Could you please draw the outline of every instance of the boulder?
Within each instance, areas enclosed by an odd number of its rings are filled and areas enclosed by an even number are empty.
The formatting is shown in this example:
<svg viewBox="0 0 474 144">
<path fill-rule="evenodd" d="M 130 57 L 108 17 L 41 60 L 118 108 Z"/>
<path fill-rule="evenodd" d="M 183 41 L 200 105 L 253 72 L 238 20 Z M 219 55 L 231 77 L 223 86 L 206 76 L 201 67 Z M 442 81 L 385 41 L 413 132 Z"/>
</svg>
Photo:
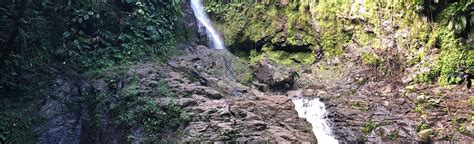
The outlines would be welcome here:
<svg viewBox="0 0 474 144">
<path fill-rule="evenodd" d="M 261 84 L 266 84 L 270 90 L 275 91 L 284 91 L 293 90 L 296 79 L 299 77 L 298 75 L 295 71 L 276 64 L 273 64 L 267 60 L 262 61 L 251 66 L 251 68 L 253 71 L 253 75 L 255 79 L 256 80 Z M 263 86 L 258 86 L 261 87 Z"/>
</svg>

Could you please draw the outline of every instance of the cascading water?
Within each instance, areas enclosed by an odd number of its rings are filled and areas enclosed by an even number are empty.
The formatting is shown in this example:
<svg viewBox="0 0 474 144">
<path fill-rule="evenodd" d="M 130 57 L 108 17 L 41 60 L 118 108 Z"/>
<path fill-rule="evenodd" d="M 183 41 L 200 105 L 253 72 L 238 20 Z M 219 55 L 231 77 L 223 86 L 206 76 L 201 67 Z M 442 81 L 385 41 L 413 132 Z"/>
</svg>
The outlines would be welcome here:
<svg viewBox="0 0 474 144">
<path fill-rule="evenodd" d="M 319 143 L 332 144 L 338 144 L 338 142 L 332 135 L 331 129 L 330 129 L 329 125 L 325 119 L 326 114 L 325 105 L 317 99 L 297 98 L 293 98 L 292 100 L 295 105 L 295 108 L 298 113 L 299 117 L 305 118 L 308 122 L 312 124 L 313 129 L 313 133 L 314 133 Z M 211 47 L 218 49 L 225 49 L 224 43 L 222 38 L 220 37 L 219 33 L 214 27 L 209 17 L 205 11 L 204 7 L 200 0 L 191 0 L 191 6 L 193 10 L 194 14 L 198 21 L 200 25 L 204 27 L 208 36 L 208 37 L 211 42 Z"/>
<path fill-rule="evenodd" d="M 325 117 L 327 113 L 324 103 L 320 102 L 319 99 L 299 98 L 292 98 L 293 103 L 295 104 L 295 108 L 298 113 L 298 116 L 304 118 L 312 125 L 313 131 L 317 139 L 318 143 L 331 144 L 338 144 L 338 142 L 332 135 L 331 129 Z"/>
<path fill-rule="evenodd" d="M 200 25 L 204 26 L 205 29 L 208 37 L 211 42 L 211 47 L 217 49 L 225 49 L 224 43 L 222 38 L 220 37 L 219 33 L 214 27 L 209 17 L 205 11 L 203 4 L 202 5 L 201 0 L 191 0 L 191 6 L 193 10 L 194 14 L 198 21 Z"/>
</svg>

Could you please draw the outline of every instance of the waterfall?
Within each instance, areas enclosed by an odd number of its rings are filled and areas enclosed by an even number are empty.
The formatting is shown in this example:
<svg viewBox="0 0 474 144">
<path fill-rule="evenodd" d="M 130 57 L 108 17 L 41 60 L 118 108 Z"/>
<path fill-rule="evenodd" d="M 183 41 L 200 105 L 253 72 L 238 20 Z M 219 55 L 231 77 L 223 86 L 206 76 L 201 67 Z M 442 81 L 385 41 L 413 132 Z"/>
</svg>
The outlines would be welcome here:
<svg viewBox="0 0 474 144">
<path fill-rule="evenodd" d="M 201 0 L 191 0 L 191 6 L 193 10 L 194 14 L 198 21 L 201 26 L 204 26 L 205 29 L 208 37 L 211 42 L 210 48 L 211 47 L 217 49 L 225 49 L 224 43 L 222 38 L 220 37 L 219 33 L 214 27 L 209 17 L 205 11 L 205 9 L 202 3 L 201 4 Z"/>
<path fill-rule="evenodd" d="M 338 142 L 332 135 L 331 129 L 326 119 L 325 118 L 327 114 L 324 103 L 320 102 L 319 99 L 299 98 L 294 97 L 296 98 L 292 98 L 293 103 L 295 104 L 295 108 L 298 113 L 298 117 L 304 118 L 310 123 L 311 123 L 313 132 L 315 135 L 317 139 L 318 143 L 329 144 L 338 144 Z"/>
</svg>

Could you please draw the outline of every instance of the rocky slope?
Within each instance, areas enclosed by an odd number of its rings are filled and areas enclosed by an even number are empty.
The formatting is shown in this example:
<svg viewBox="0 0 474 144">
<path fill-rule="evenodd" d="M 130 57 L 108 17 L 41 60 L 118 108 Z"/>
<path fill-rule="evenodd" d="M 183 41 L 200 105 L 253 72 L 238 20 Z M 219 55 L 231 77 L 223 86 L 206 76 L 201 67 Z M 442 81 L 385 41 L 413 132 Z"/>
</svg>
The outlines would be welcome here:
<svg viewBox="0 0 474 144">
<path fill-rule="evenodd" d="M 41 132 L 40 143 L 56 143 L 60 142 L 81 143 L 122 143 L 128 141 L 137 143 L 155 141 L 174 142 L 223 141 L 259 142 L 312 142 L 316 140 L 309 123 L 298 117 L 290 97 L 318 97 L 327 105 L 334 134 L 341 142 L 356 143 L 370 143 L 395 142 L 402 143 L 425 142 L 473 142 L 473 90 L 460 86 L 441 87 L 433 84 L 413 84 L 414 79 L 428 67 L 421 64 L 403 68 L 405 60 L 419 59 L 423 64 L 433 60 L 438 53 L 436 48 L 421 47 L 416 53 L 406 50 L 405 44 L 425 46 L 425 42 L 411 42 L 416 37 L 414 33 L 426 30 L 411 29 L 404 23 L 393 22 L 389 20 L 371 21 L 352 11 L 346 17 L 337 17 L 346 21 L 347 25 L 322 18 L 311 11 L 303 11 L 308 15 L 301 19 L 292 19 L 295 15 L 289 13 L 272 27 L 262 35 L 255 35 L 264 23 L 255 24 L 232 44 L 247 46 L 245 39 L 251 39 L 250 43 L 256 51 L 264 51 L 251 59 L 252 64 L 243 61 L 226 51 L 218 51 L 194 44 L 185 44 L 177 46 L 184 54 L 164 63 L 154 62 L 141 63 L 123 67 L 78 75 L 66 71 L 64 75 L 58 78 L 45 93 L 45 98 L 38 113 L 45 117 L 45 124 L 37 130 Z M 206 41 L 193 31 L 195 23 L 192 19 L 192 12 L 185 8 L 185 24 L 189 30 L 190 41 L 202 44 Z M 240 36 L 240 27 L 230 27 L 229 31 L 237 33 L 223 33 L 232 37 Z M 283 25 L 286 23 L 298 21 L 305 25 Z M 413 58 L 426 50 L 430 50 L 427 55 Z M 328 30 L 328 25 L 334 25 L 333 31 Z M 287 55 L 275 51 L 282 51 L 291 53 Z M 316 32 L 307 31 L 310 26 Z M 189 7 L 184 2 L 182 7 Z M 292 6 L 297 13 L 296 6 Z"/>
<path fill-rule="evenodd" d="M 70 142 L 74 143 L 93 142 L 107 143 L 124 142 L 128 139 L 135 142 L 155 140 L 188 142 L 197 141 L 226 141 L 231 140 L 251 142 L 260 142 L 275 141 L 279 142 L 316 141 L 310 126 L 304 119 L 299 118 L 290 99 L 286 95 L 266 94 L 254 88 L 243 85 L 228 77 L 216 75 L 221 71 L 225 69 L 225 65 L 217 55 L 225 55 L 229 52 L 213 50 L 202 46 L 186 48 L 186 55 L 170 60 L 168 64 L 154 63 L 139 64 L 130 68 L 122 75 L 110 71 L 105 76 L 94 79 L 75 80 L 65 77 L 58 78 L 50 89 L 39 113 L 46 117 L 46 124 L 41 128 L 45 131 L 40 136 L 40 143 Z M 136 85 L 139 93 L 145 94 L 160 107 L 165 109 L 174 104 L 178 105 L 182 112 L 189 116 L 190 120 L 175 129 L 164 130 L 156 140 L 152 138 L 144 123 L 135 123 L 125 128 L 114 123 L 118 117 L 113 111 L 122 106 L 123 97 L 132 85 Z M 157 85 L 163 81 L 169 88 L 170 96 L 159 95 Z M 92 103 L 86 99 L 94 99 L 94 97 L 102 97 L 98 100 Z M 127 112 L 144 107 L 139 105 L 124 112 Z"/>
<path fill-rule="evenodd" d="M 320 97 L 328 105 L 336 137 L 342 141 L 355 142 L 386 142 L 390 141 L 401 142 L 433 141 L 438 142 L 452 141 L 457 142 L 473 142 L 473 88 L 466 88 L 465 83 L 461 86 L 448 85 L 448 73 L 454 73 L 460 65 L 472 66 L 469 61 L 474 57 L 470 55 L 473 33 L 459 37 L 452 30 L 445 28 L 442 17 L 434 21 L 414 10 L 411 3 L 362 1 L 324 1 L 317 3 L 291 3 L 285 6 L 260 3 L 253 5 L 239 2 L 223 5 L 209 2 L 209 10 L 222 30 L 224 36 L 231 49 L 238 49 L 236 54 L 248 52 L 248 58 L 257 65 L 252 69 L 275 69 L 274 73 L 255 72 L 255 77 L 261 90 L 269 92 L 276 91 L 265 87 L 270 85 L 277 86 L 270 78 L 285 79 L 280 76 L 285 74 L 290 82 L 285 82 L 276 89 L 285 92 L 291 89 L 298 93 L 310 91 L 314 94 L 306 94 L 313 97 Z M 439 10 L 440 15 L 449 13 L 448 8 L 444 11 Z M 301 56 L 300 51 L 312 56 Z M 293 79 L 289 76 L 294 73 Z"/>
<path fill-rule="evenodd" d="M 319 97 L 328 105 L 329 115 L 335 135 L 339 140 L 349 142 L 386 142 L 391 141 L 406 142 L 423 141 L 431 138 L 436 141 L 473 141 L 472 137 L 458 131 L 463 124 L 466 133 L 473 133 L 469 121 L 472 108 L 468 103 L 468 97 L 471 90 L 460 87 L 448 89 L 424 85 L 411 86 L 406 88 L 399 78 L 392 78 L 384 80 L 371 80 L 370 69 L 356 66 L 350 63 L 335 69 L 310 72 L 298 71 L 267 61 L 254 65 L 252 73 L 255 77 L 253 84 L 243 85 L 232 78 L 239 77 L 242 73 L 229 74 L 227 69 L 241 62 L 225 51 L 218 51 L 202 46 L 193 47 L 181 46 L 186 54 L 171 60 L 167 63 L 147 63 L 131 66 L 121 73 L 116 70 L 107 71 L 105 75 L 91 79 L 63 77 L 57 79 L 46 96 L 40 112 L 47 120 L 40 138 L 40 143 L 62 142 L 100 142 L 104 143 L 130 141 L 140 142 L 154 140 L 189 142 L 194 141 L 227 141 L 266 142 L 270 141 L 281 142 L 316 141 L 310 126 L 305 120 L 298 117 L 290 97 Z M 166 109 L 175 104 L 182 109 L 182 113 L 187 115 L 191 118 L 177 128 L 163 130 L 159 137 L 152 137 L 144 123 L 135 123 L 125 128 L 115 123 L 117 118 L 113 111 L 121 106 L 122 96 L 135 84 L 138 88 L 138 93 L 145 94 L 161 108 Z M 159 82 L 163 82 L 169 87 L 170 95 L 160 95 Z M 103 97 L 95 102 L 87 101 L 95 97 Z M 227 66 L 222 57 L 226 57 L 231 65 Z M 443 97 L 443 95 L 453 95 L 450 97 Z M 140 109 L 140 105 L 132 109 Z M 458 122 L 455 126 L 452 121 Z"/>
</svg>

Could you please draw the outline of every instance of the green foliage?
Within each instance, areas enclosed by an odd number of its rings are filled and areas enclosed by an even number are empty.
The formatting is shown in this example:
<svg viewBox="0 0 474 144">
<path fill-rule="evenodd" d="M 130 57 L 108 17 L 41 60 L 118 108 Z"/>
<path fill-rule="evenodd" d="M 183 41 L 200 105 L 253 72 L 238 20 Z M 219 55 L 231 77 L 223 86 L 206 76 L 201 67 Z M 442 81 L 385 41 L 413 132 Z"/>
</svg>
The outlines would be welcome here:
<svg viewBox="0 0 474 144">
<path fill-rule="evenodd" d="M 379 124 L 375 122 L 371 121 L 367 122 L 367 123 L 363 125 L 362 130 L 365 134 L 369 134 L 370 133 L 378 127 L 379 127 Z"/>
<path fill-rule="evenodd" d="M 310 21 L 311 15 L 307 9 L 309 5 L 302 3 L 292 3 L 285 6 L 279 6 L 274 3 L 268 3 L 260 2 L 251 4 L 235 2 L 225 4 L 216 2 L 208 2 L 205 7 L 215 21 L 218 28 L 223 33 L 225 42 L 232 52 L 247 56 L 251 59 L 261 59 L 271 55 L 270 60 L 274 60 L 279 63 L 288 64 L 295 62 L 289 59 L 285 60 L 278 58 L 284 56 L 291 56 L 291 58 L 302 63 L 311 63 L 316 59 L 309 52 L 318 50 L 319 46 L 316 33 L 312 26 Z M 243 50 L 248 54 L 241 54 Z M 310 55 L 300 54 L 302 53 L 307 53 Z"/>
<path fill-rule="evenodd" d="M 397 140 L 399 136 L 398 131 L 392 131 L 388 136 L 390 140 L 395 141 L 393 140 Z"/>
<path fill-rule="evenodd" d="M 32 143 L 36 136 L 33 131 L 39 124 L 37 115 L 33 115 L 33 107 L 39 104 L 42 95 L 40 89 L 51 86 L 48 82 L 59 74 L 64 75 L 75 74 L 70 71 L 89 72 L 104 68 L 127 64 L 132 61 L 162 59 L 170 55 L 173 50 L 175 23 L 181 15 L 179 0 L 167 0 L 161 1 L 153 0 L 139 3 L 129 0 L 106 3 L 94 1 L 28 1 L 24 15 L 17 26 L 12 25 L 14 19 L 17 15 L 17 2 L 1 2 L 0 9 L 0 43 L 4 44 L 15 28 L 19 27 L 19 32 L 13 43 L 15 47 L 12 52 L 6 59 L 0 71 L 4 75 L 0 77 L 1 108 L 0 127 L 0 143 L 6 140 L 10 143 Z M 2 44 L 0 51 L 4 49 Z"/>
<path fill-rule="evenodd" d="M 403 27 L 410 27 L 412 33 L 409 40 L 410 48 L 418 53 L 415 56 L 409 59 L 409 64 L 413 65 L 420 62 L 422 67 L 428 67 L 431 69 L 417 76 L 416 82 L 432 82 L 437 80 L 439 84 L 444 85 L 449 84 L 448 79 L 449 74 L 453 73 L 460 67 L 468 67 L 472 64 L 471 59 L 473 58 L 469 56 L 469 46 L 462 42 L 459 38 L 471 30 L 470 28 L 474 22 L 472 10 L 474 5 L 473 2 L 465 0 L 457 1 L 425 1 L 411 1 L 403 3 L 406 7 L 404 17 L 407 25 Z M 426 57 L 430 50 L 430 49 L 439 48 L 439 55 L 435 58 L 435 62 L 431 61 L 421 61 Z M 416 21 L 421 19 L 416 13 L 421 13 L 428 16 L 432 23 L 430 26 Z M 418 50 L 421 45 L 422 49 Z"/>
<path fill-rule="evenodd" d="M 153 91 L 158 91 L 152 96 L 146 93 L 139 90 L 137 86 L 133 85 L 129 86 L 127 91 L 119 97 L 118 101 L 119 101 L 118 105 L 112 110 L 116 120 L 119 125 L 126 128 L 130 128 L 133 126 L 142 126 L 146 130 L 149 137 L 153 139 L 159 140 L 163 131 L 170 129 L 175 130 L 184 124 L 188 123 L 191 120 L 189 115 L 182 110 L 180 106 L 173 102 L 171 102 L 164 106 L 160 105 L 155 98 L 169 96 L 170 93 L 166 85 L 162 82 L 158 82 L 157 88 Z"/>
<path fill-rule="evenodd" d="M 419 132 L 423 130 L 429 129 L 431 127 L 429 125 L 423 122 L 424 123 L 422 123 L 416 126 L 418 127 L 416 128 L 417 130 L 417 132 Z"/>
<path fill-rule="evenodd" d="M 474 95 L 472 96 L 470 96 L 468 102 L 473 108 L 474 106 Z"/>
<path fill-rule="evenodd" d="M 345 19 L 341 18 L 339 14 L 345 14 L 349 9 L 349 1 L 345 0 L 340 0 L 338 1 L 322 1 L 316 5 L 311 8 L 311 13 L 316 16 L 316 20 L 318 20 L 320 28 L 321 38 L 321 46 L 324 52 L 325 57 L 329 58 L 342 55 L 343 53 L 343 47 L 350 39 L 349 35 L 342 31 L 346 23 Z"/>
<path fill-rule="evenodd" d="M 432 66 L 431 70 L 426 74 L 419 75 L 426 81 L 430 81 L 430 78 L 435 78 L 439 76 L 438 82 L 443 85 L 448 84 L 448 74 L 455 72 L 459 65 L 463 65 L 466 58 L 466 53 L 464 48 L 465 46 L 458 40 L 453 32 L 445 29 L 441 29 L 437 38 L 437 40 L 440 44 L 441 48 L 440 53 L 438 57 Z"/>
<path fill-rule="evenodd" d="M 6 103 L 2 102 L 2 105 L 12 109 L 4 110 L 0 111 L 0 142 L 17 143 L 35 143 L 38 133 L 32 130 L 37 125 L 41 123 L 43 119 L 39 117 L 33 117 L 29 116 L 29 109 L 25 110 L 21 107 L 13 109 L 13 107 L 11 107 L 12 103 Z M 21 104 L 16 106 L 22 106 Z"/>
<path fill-rule="evenodd" d="M 220 132 L 219 135 L 219 140 L 224 141 L 232 141 L 236 139 L 236 131 L 231 129 L 225 129 L 225 130 Z"/>
<path fill-rule="evenodd" d="M 154 59 L 169 56 L 174 41 L 173 36 L 174 23 L 178 18 L 178 14 L 171 14 L 166 9 L 163 10 L 152 3 L 142 3 L 138 2 L 133 4 L 131 12 L 125 12 L 119 11 L 114 7 L 107 5 L 91 5 L 81 9 L 77 10 L 71 15 L 71 19 L 68 23 L 70 30 L 63 33 L 65 54 L 67 55 L 66 61 L 79 68 L 86 69 L 118 65 L 132 61 Z"/>
<path fill-rule="evenodd" d="M 462 119 L 460 118 L 456 115 L 455 115 L 452 121 L 453 126 L 457 129 L 460 133 L 468 135 L 469 133 L 468 129 L 467 131 L 467 126 L 468 124 L 467 119 Z"/>
<path fill-rule="evenodd" d="M 374 66 L 376 66 L 380 65 L 381 61 L 381 59 L 376 55 L 372 53 L 363 53 L 362 56 L 362 62 L 369 65 Z"/>
<path fill-rule="evenodd" d="M 467 31 L 467 28 L 474 26 L 474 3 L 473 1 L 465 0 L 460 0 L 462 1 L 452 3 L 440 13 L 440 19 L 443 24 L 447 24 L 447 27 L 451 30 L 455 31 L 456 33 L 460 34 Z"/>
</svg>

